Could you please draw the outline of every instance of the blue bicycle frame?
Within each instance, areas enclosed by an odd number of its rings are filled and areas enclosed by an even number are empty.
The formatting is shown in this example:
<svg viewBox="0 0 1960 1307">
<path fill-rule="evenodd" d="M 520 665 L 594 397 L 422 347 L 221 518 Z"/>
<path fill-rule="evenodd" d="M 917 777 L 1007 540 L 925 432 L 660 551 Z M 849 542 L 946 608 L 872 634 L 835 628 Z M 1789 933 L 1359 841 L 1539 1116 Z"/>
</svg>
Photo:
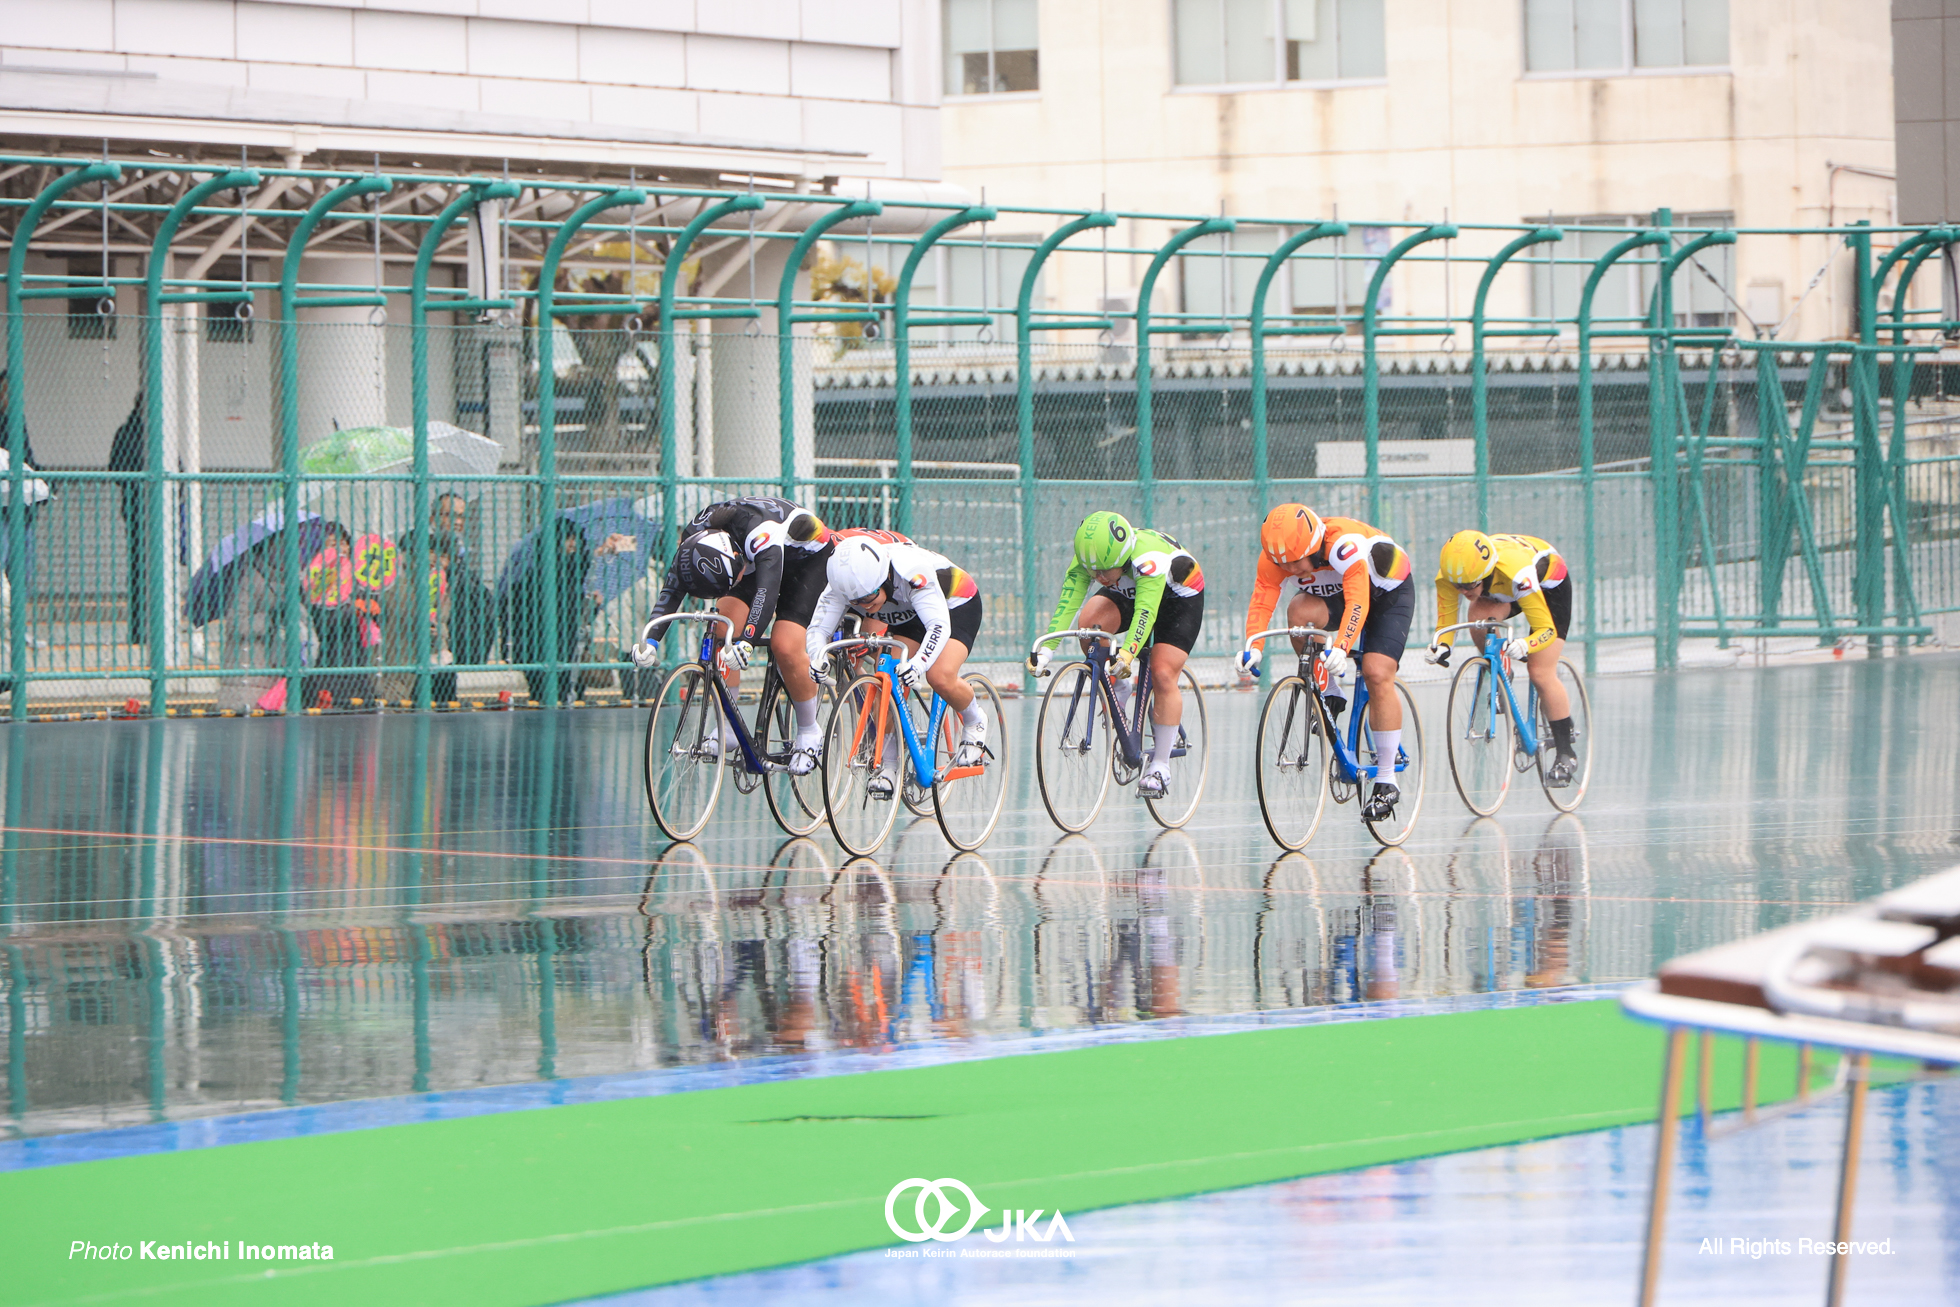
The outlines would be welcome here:
<svg viewBox="0 0 1960 1307">
<path fill-rule="evenodd" d="M 930 754 L 923 745 L 906 708 L 898 672 L 898 662 L 891 649 L 892 643 L 880 637 L 860 637 L 836 641 L 827 646 L 825 652 L 852 645 L 870 646 L 877 645 L 882 649 L 878 667 L 898 720 L 900 735 L 912 761 L 915 779 L 921 788 L 930 789 L 941 779 L 950 780 L 980 775 L 985 769 L 979 766 L 950 768 L 943 778 L 937 773 Z M 947 711 L 946 701 L 935 691 L 932 697 L 925 739 L 937 739 Z"/>
<path fill-rule="evenodd" d="M 1536 732 L 1538 709 L 1537 687 L 1527 679 L 1528 688 L 1525 708 L 1521 709 L 1502 663 L 1503 633 L 1493 629 L 1487 636 L 1484 649 L 1477 656 L 1488 664 L 1488 677 L 1492 683 L 1489 695 L 1480 697 L 1476 713 L 1490 712 L 1493 717 L 1501 710 L 1497 690 L 1502 687 L 1503 706 L 1508 708 L 1517 732 L 1519 752 L 1535 755 L 1539 752 L 1539 741 Z M 1470 724 L 1473 730 L 1494 731 L 1494 721 L 1475 716 Z M 1460 624 L 1447 629 L 1452 631 L 1491 624 L 1480 622 Z"/>
<path fill-rule="evenodd" d="M 1358 763 L 1360 735 L 1369 698 L 1367 684 L 1357 672 L 1354 682 L 1354 697 L 1348 710 L 1348 727 L 1344 744 L 1339 732 L 1331 732 L 1329 738 L 1343 781 L 1357 784 L 1362 777 L 1371 780 L 1379 779 L 1381 770 L 1379 762 L 1365 766 Z M 1398 747 L 1393 769 L 1398 775 L 1407 769 L 1408 759 L 1406 752 Z M 1317 660 L 1322 654 L 1318 650 L 1311 657 Z"/>
</svg>

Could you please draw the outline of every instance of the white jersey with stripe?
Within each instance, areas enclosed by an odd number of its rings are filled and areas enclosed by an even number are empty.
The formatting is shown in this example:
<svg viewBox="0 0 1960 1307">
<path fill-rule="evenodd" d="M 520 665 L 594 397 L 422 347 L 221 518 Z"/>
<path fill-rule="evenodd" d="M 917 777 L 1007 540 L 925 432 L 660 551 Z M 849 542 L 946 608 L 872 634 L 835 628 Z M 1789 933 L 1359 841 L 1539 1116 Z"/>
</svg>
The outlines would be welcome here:
<svg viewBox="0 0 1960 1307">
<path fill-rule="evenodd" d="M 872 615 L 890 626 L 902 625 L 916 617 L 926 630 L 914 660 L 927 667 L 933 664 L 950 635 L 950 609 L 964 605 L 978 594 L 971 577 L 942 555 L 909 542 L 887 545 L 890 566 L 885 583 L 886 600 Z M 849 607 L 848 598 L 827 583 L 808 626 L 807 649 L 813 662 L 818 660 Z"/>
</svg>

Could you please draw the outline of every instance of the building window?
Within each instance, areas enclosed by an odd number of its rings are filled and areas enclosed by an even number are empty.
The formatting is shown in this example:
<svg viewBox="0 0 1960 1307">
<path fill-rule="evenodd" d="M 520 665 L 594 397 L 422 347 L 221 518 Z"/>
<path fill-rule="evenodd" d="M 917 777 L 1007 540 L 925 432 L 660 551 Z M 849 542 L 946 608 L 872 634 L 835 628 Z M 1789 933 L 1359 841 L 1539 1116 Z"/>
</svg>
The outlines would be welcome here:
<svg viewBox="0 0 1960 1307">
<path fill-rule="evenodd" d="M 1618 215 L 1559 216 L 1548 221 L 1566 228 L 1621 228 L 1629 230 L 1569 231 L 1563 241 L 1538 247 L 1524 256 L 1532 268 L 1532 317 L 1571 320 L 1576 316 L 1583 287 L 1593 263 L 1636 229 L 1650 226 L 1651 215 Z M 1733 327 L 1736 322 L 1733 299 L 1735 279 L 1734 246 L 1712 246 L 1680 267 L 1672 283 L 1675 327 Z M 1645 321 L 1656 281 L 1656 250 L 1644 247 L 1624 257 L 1610 269 L 1595 293 L 1592 316 L 1594 323 Z M 1732 228 L 1735 216 L 1727 211 L 1675 214 L 1675 226 L 1690 229 Z M 1696 229 L 1676 242 L 1677 246 L 1700 232 Z"/>
<path fill-rule="evenodd" d="M 1200 86 L 1379 80 L 1385 76 L 1385 32 L 1382 0 L 1174 0 L 1176 83 Z"/>
<path fill-rule="evenodd" d="M 1629 73 L 1636 70 L 1726 67 L 1729 60 L 1729 0 L 1524 0 L 1526 70 L 1530 72 L 1574 72 Z"/>
<path fill-rule="evenodd" d="M 945 84 L 949 95 L 979 95 L 1039 90 L 1037 0 L 944 0 L 944 26 L 946 37 Z"/>
</svg>

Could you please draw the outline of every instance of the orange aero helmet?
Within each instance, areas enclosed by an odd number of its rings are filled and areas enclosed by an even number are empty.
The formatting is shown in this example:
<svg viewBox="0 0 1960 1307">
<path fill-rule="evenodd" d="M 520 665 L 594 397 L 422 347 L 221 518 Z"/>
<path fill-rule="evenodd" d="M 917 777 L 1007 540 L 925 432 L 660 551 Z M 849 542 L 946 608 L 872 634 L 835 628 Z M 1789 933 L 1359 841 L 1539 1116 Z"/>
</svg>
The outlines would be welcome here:
<svg viewBox="0 0 1960 1307">
<path fill-rule="evenodd" d="M 1266 517 L 1261 527 L 1260 540 L 1262 551 L 1277 564 L 1287 564 L 1307 558 L 1321 547 L 1325 533 L 1322 521 L 1312 510 L 1300 504 L 1285 504 L 1274 508 Z"/>
</svg>

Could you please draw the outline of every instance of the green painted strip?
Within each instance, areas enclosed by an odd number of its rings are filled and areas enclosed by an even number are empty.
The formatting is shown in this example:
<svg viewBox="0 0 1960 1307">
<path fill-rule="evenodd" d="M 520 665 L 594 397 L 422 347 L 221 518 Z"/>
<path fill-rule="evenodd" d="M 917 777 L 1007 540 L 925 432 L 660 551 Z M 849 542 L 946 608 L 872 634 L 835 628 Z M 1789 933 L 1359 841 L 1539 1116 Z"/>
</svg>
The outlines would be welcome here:
<svg viewBox="0 0 1960 1307">
<path fill-rule="evenodd" d="M 906 1177 L 959 1177 L 990 1207 L 1082 1211 L 1649 1120 L 1657 1099 L 1662 1036 L 1604 1001 L 1229 1034 L 699 1092 L 53 1167 L 0 1175 L 0 1303 L 539 1303 L 818 1258 L 895 1243 L 882 1219 L 886 1193 Z M 232 1241 L 233 1261 L 69 1261 L 73 1240 L 108 1243 Z M 265 1264 L 235 1259 L 238 1243 L 330 1243 L 334 1261 Z M 1760 1076 L 1765 1102 L 1794 1092 L 1795 1052 L 1765 1045 Z M 1740 1045 L 1724 1041 L 1714 1074 L 1718 1107 L 1740 1101 Z"/>
</svg>

